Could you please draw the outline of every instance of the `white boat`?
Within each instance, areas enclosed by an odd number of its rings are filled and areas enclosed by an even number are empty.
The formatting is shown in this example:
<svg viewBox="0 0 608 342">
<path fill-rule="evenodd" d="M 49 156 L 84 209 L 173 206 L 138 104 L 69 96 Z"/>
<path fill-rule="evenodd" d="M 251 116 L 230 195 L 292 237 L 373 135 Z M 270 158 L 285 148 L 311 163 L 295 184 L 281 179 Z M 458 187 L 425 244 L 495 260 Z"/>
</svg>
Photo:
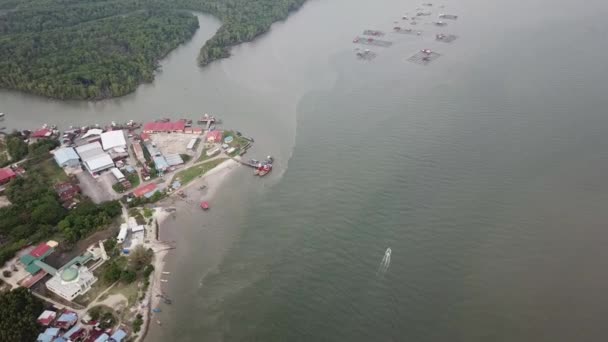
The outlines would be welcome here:
<svg viewBox="0 0 608 342">
<path fill-rule="evenodd" d="M 2 118 L 6 115 L 5 114 L 0 112 L 0 118 Z"/>
</svg>

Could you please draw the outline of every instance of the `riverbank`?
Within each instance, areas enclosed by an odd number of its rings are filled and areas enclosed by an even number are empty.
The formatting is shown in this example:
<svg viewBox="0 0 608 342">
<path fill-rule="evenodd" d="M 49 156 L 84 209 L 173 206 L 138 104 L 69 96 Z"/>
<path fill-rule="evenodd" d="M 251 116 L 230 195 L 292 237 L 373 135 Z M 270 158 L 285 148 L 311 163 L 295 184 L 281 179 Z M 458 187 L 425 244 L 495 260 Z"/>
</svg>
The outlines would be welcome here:
<svg viewBox="0 0 608 342">
<path fill-rule="evenodd" d="M 181 188 L 181 192 L 185 194 L 185 198 L 180 198 L 175 193 L 158 203 L 158 207 L 155 208 L 154 217 L 158 227 L 158 232 L 152 243 L 155 255 L 153 263 L 154 271 L 151 276 L 148 291 L 145 296 L 145 312 L 143 318 L 142 330 L 135 341 L 144 341 L 150 330 L 150 325 L 161 321 L 154 319 L 153 309 L 159 307 L 162 303 L 162 299 L 171 297 L 163 287 L 163 280 L 170 277 L 171 272 L 166 267 L 166 259 L 170 251 L 176 248 L 171 237 L 173 232 L 169 232 L 163 229 L 167 219 L 173 216 L 182 214 L 194 208 L 199 210 L 198 203 L 203 200 L 210 201 L 230 175 L 240 164 L 229 158 L 200 177 Z M 206 186 L 204 190 L 199 190 L 202 185 Z M 170 212 L 166 209 L 175 209 Z"/>
</svg>

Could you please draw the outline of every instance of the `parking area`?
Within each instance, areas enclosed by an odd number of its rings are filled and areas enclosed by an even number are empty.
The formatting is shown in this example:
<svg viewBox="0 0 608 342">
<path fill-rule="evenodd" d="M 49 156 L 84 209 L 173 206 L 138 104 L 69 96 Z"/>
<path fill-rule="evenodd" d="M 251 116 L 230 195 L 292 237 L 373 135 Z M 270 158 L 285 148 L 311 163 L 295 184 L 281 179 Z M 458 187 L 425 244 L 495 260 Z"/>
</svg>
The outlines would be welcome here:
<svg viewBox="0 0 608 342">
<path fill-rule="evenodd" d="M 187 150 L 187 146 L 191 139 L 196 137 L 200 138 L 200 136 L 195 134 L 175 133 L 158 133 L 150 135 L 152 140 L 161 153 L 166 154 L 188 154 L 192 156 L 193 152 Z"/>
<path fill-rule="evenodd" d="M 88 172 L 82 172 L 77 175 L 78 181 L 83 194 L 91 198 L 94 203 L 100 203 L 106 201 L 114 200 L 120 198 L 120 195 L 115 192 L 112 188 L 112 186 L 116 181 L 113 175 L 109 172 L 104 172 L 96 179 L 91 176 Z"/>
</svg>

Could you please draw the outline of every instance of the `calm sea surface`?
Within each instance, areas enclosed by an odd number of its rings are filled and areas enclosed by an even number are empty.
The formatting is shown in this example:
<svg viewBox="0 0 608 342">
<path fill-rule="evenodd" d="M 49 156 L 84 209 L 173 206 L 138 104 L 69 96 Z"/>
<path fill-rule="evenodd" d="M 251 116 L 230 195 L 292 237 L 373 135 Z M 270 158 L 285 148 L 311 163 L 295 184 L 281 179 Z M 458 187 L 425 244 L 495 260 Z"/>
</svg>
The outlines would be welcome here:
<svg viewBox="0 0 608 342">
<path fill-rule="evenodd" d="M 420 3 L 412 1 L 311 0 L 299 11 L 254 42 L 234 48 L 234 56 L 201 69 L 194 64 L 199 48 L 219 26 L 219 21 L 200 15 L 201 28 L 192 40 L 169 55 L 155 81 L 127 97 L 94 103 L 54 101 L 7 91 L 0 92 L 0 111 L 8 113 L 4 126 L 24 128 L 49 123 L 68 124 L 192 116 L 210 111 L 222 117 L 226 126 L 236 128 L 257 139 L 249 157 L 275 156 L 279 162 L 272 174 L 263 179 L 254 178 L 247 168 L 233 173 L 213 200 L 212 211 L 185 210 L 165 226 L 167 235 L 179 245 L 167 262 L 171 274 L 165 290 L 174 302 L 155 318 L 163 322 L 162 327 L 153 325 L 148 341 L 599 341 L 606 339 L 608 268 L 608 102 L 606 80 L 608 2 L 596 0 L 583 2 L 454 0 L 437 3 L 425 10 L 459 14 L 459 19 L 440 29 L 428 24 L 435 17 L 423 17 L 415 28 L 424 31 L 422 37 L 388 33 L 383 39 L 395 41 L 391 48 L 373 48 L 379 56 L 369 63 L 355 59 L 352 38 L 366 28 L 390 31 L 404 13 L 414 14 Z M 426 68 L 404 60 L 420 48 L 432 48 L 443 55 Z M 450 45 L 433 41 L 433 32 L 454 33 L 460 37 Z M 382 260 L 388 247 L 392 249 L 390 263 Z"/>
</svg>

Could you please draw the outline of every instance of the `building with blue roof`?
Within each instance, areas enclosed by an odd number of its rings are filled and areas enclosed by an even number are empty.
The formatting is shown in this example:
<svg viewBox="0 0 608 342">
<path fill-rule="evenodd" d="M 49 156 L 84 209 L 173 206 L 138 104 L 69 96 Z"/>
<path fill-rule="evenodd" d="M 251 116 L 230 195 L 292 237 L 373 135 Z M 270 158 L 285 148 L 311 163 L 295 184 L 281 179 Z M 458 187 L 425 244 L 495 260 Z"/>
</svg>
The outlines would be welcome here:
<svg viewBox="0 0 608 342">
<path fill-rule="evenodd" d="M 54 336 L 58 336 L 59 334 L 60 329 L 58 328 L 47 328 L 44 333 L 45 335 Z"/>
<path fill-rule="evenodd" d="M 57 163 L 60 167 L 76 167 L 80 165 L 79 157 L 74 148 L 70 147 L 66 147 L 58 149 L 54 153 L 54 158 Z"/>
<path fill-rule="evenodd" d="M 67 337 L 66 338 L 75 340 L 76 338 L 80 336 L 80 333 L 82 329 L 82 328 L 79 324 L 74 326 L 66 332 L 63 336 Z"/>
<path fill-rule="evenodd" d="M 157 171 L 163 172 L 169 168 L 169 165 L 165 158 L 162 156 L 155 156 L 157 157 L 153 157 L 154 164 Z"/>
<path fill-rule="evenodd" d="M 128 334 L 124 331 L 120 329 L 119 329 L 114 332 L 114 333 L 110 338 L 111 341 L 114 342 L 121 342 L 127 335 Z"/>
<path fill-rule="evenodd" d="M 105 333 L 101 335 L 96 339 L 95 338 L 94 342 L 104 342 L 108 341 L 109 337 L 109 335 Z"/>
<path fill-rule="evenodd" d="M 54 336 L 49 335 L 42 333 L 41 332 L 38 336 L 36 341 L 39 342 L 51 342 L 54 338 Z"/>
<path fill-rule="evenodd" d="M 78 318 L 77 314 L 73 312 L 66 312 L 61 315 L 56 321 L 55 326 L 63 329 L 67 329 L 69 328 L 77 322 Z"/>
</svg>

